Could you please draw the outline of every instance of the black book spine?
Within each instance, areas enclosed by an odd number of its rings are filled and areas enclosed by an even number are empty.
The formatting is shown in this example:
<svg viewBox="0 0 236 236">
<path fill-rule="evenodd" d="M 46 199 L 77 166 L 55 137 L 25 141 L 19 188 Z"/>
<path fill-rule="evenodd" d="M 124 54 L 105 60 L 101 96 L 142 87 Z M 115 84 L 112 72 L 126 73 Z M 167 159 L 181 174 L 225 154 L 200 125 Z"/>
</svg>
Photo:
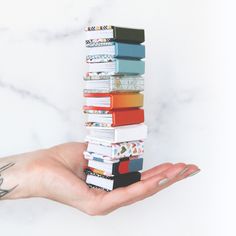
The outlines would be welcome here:
<svg viewBox="0 0 236 236">
<path fill-rule="evenodd" d="M 140 181 L 141 177 L 141 173 L 139 172 L 130 172 L 132 173 L 123 174 L 115 176 L 113 185 L 113 189 L 120 187 L 125 187 L 132 184 L 137 182 Z"/>
<path fill-rule="evenodd" d="M 145 41 L 144 30 L 142 29 L 135 29 L 119 27 L 113 27 L 114 35 L 114 40 L 120 42 L 134 43 L 139 44 L 144 42 Z"/>
</svg>

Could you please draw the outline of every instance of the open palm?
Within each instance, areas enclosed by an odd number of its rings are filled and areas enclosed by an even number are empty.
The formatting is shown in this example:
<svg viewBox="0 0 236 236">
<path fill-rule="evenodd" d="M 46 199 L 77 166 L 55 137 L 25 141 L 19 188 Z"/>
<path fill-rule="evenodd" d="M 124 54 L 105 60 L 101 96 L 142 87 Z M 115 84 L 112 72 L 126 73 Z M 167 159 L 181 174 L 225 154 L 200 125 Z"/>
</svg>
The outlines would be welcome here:
<svg viewBox="0 0 236 236">
<path fill-rule="evenodd" d="M 106 192 L 99 189 L 92 189 L 87 186 L 85 182 L 84 168 L 87 164 L 87 160 L 83 159 L 83 152 L 86 148 L 86 144 L 74 142 L 60 145 L 50 148 L 33 158 L 31 163 L 35 168 L 36 177 L 39 182 L 39 188 L 35 188 L 35 195 L 57 201 L 77 208 L 90 215 L 104 215 L 120 207 L 131 204 L 148 197 L 154 194 L 176 182 L 198 171 L 198 167 L 194 165 L 187 165 L 183 163 L 173 164 L 169 163 L 165 163 L 143 172 L 140 181 L 127 187 L 118 188 L 110 192 Z"/>
</svg>

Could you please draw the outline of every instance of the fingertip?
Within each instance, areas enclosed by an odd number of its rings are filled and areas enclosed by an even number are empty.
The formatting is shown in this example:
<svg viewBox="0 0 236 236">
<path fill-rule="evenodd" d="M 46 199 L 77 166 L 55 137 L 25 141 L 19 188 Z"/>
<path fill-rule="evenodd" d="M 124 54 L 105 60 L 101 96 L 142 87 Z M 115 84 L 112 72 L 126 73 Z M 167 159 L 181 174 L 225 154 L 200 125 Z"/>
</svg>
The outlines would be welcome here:
<svg viewBox="0 0 236 236">
<path fill-rule="evenodd" d="M 186 166 L 181 173 L 177 176 L 179 180 L 183 179 L 189 176 L 195 175 L 196 172 L 196 175 L 199 171 L 200 173 L 200 171 L 199 167 L 193 164 L 190 164 L 186 165 Z"/>
<path fill-rule="evenodd" d="M 200 170 L 199 166 L 198 166 L 195 164 L 189 164 L 189 165 L 191 168 Z"/>
<path fill-rule="evenodd" d="M 189 166 L 189 170 L 186 177 L 189 177 L 194 175 L 200 172 L 201 170 L 198 166 L 194 164 L 190 164 Z"/>
</svg>

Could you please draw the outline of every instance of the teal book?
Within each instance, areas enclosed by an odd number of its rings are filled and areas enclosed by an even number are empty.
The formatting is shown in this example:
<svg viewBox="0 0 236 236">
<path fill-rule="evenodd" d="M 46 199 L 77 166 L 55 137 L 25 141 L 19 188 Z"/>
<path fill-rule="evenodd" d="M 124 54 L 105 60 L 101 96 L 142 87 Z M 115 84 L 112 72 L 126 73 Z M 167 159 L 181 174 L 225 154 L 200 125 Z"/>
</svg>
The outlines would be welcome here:
<svg viewBox="0 0 236 236">
<path fill-rule="evenodd" d="M 145 46 L 143 45 L 137 44 L 117 43 L 116 42 L 111 45 L 107 45 L 103 46 L 104 45 L 94 47 L 90 47 L 88 50 L 88 54 L 86 58 L 86 59 L 88 63 L 103 62 L 110 61 L 114 58 L 135 59 L 141 59 L 145 57 Z"/>
<path fill-rule="evenodd" d="M 115 60 L 110 62 L 94 63 L 89 63 L 89 73 L 99 73 L 112 74 L 110 75 L 117 74 L 144 74 L 145 72 L 145 62 L 141 60 L 133 60 L 119 59 L 115 59 Z"/>
</svg>

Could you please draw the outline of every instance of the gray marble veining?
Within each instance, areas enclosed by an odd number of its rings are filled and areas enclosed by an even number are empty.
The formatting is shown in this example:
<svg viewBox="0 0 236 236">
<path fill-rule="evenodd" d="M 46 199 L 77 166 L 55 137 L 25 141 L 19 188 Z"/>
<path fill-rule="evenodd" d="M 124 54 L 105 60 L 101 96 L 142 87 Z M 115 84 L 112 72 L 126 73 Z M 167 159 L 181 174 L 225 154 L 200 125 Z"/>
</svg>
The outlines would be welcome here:
<svg viewBox="0 0 236 236">
<path fill-rule="evenodd" d="M 50 146 L 59 143 L 71 141 L 82 141 L 85 135 L 84 120 L 81 108 L 83 104 L 83 75 L 86 70 L 85 58 L 84 27 L 88 25 L 110 24 L 131 27 L 145 28 L 147 49 L 145 83 L 145 108 L 146 122 L 149 127 L 149 136 L 145 148 L 145 167 L 151 167 L 162 162 L 194 162 L 207 167 L 206 160 L 210 153 L 209 149 L 215 137 L 211 136 L 212 127 L 216 125 L 216 119 L 212 119 L 212 112 L 217 96 L 212 99 L 214 83 L 208 72 L 208 41 L 206 32 L 209 32 L 207 21 L 210 13 L 205 1 L 160 1 L 90 0 L 86 1 L 66 0 L 48 0 L 34 1 L 0 0 L 0 156 L 4 156 Z M 210 192 L 209 186 L 200 184 L 195 178 L 195 185 L 188 181 L 169 191 L 164 192 L 155 198 L 119 211 L 105 218 L 89 218 L 70 208 L 41 199 L 25 200 L 14 202 L 0 202 L 0 231 L 4 235 L 58 235 L 100 235 L 126 235 L 128 227 L 136 235 L 173 235 L 191 235 L 194 229 L 196 235 L 206 236 L 204 229 L 209 226 L 209 218 L 213 217 L 207 201 L 201 192 L 208 196 Z M 208 209 L 206 214 L 202 214 L 202 209 Z M 25 233 L 19 234 L 18 228 Z M 167 215 L 166 208 L 171 209 Z M 198 221 L 201 227 L 195 226 Z M 180 226 L 184 221 L 184 229 Z M 131 226 L 130 221 L 135 222 Z"/>
</svg>

